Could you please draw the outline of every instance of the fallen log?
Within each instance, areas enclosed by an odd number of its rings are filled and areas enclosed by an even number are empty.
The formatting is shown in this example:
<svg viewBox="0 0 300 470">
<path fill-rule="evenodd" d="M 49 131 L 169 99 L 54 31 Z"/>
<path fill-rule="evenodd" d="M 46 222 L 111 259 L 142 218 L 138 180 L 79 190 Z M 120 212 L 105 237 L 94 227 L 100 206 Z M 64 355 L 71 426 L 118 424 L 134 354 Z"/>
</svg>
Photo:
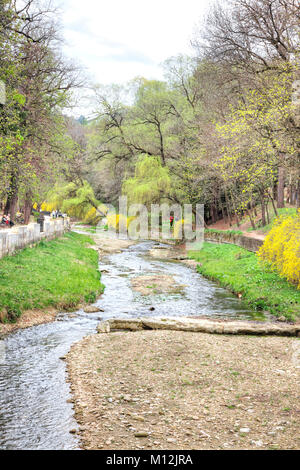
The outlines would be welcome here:
<svg viewBox="0 0 300 470">
<path fill-rule="evenodd" d="M 290 336 L 300 336 L 300 324 L 287 324 L 266 322 L 222 320 L 198 319 L 185 318 L 185 317 L 148 318 L 129 319 L 112 319 L 102 322 L 98 325 L 98 333 L 108 333 L 115 330 L 127 330 L 131 331 L 152 330 L 164 329 L 165 330 L 175 330 L 195 332 L 203 332 L 213 334 L 265 335 Z"/>
</svg>

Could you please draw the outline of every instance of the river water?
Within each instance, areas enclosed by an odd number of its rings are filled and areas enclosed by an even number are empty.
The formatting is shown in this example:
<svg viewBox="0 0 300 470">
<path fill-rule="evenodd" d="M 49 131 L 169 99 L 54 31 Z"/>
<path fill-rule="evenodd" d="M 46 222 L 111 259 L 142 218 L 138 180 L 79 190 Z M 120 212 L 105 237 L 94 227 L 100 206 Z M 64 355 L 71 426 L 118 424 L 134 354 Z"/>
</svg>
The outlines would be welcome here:
<svg viewBox="0 0 300 470">
<path fill-rule="evenodd" d="M 61 313 L 55 322 L 18 331 L 0 342 L 0 449 L 78 449 L 79 445 L 76 435 L 69 432 L 78 427 L 74 419 L 72 405 L 66 401 L 71 398 L 69 386 L 66 380 L 65 362 L 61 358 L 67 354 L 71 345 L 86 336 L 95 333 L 99 318 L 105 319 L 115 317 L 131 318 L 141 316 L 190 316 L 231 317 L 245 319 L 253 319 L 254 312 L 249 311 L 239 299 L 181 263 L 151 258 L 148 253 L 154 242 L 142 242 L 120 253 L 113 254 L 102 259 L 99 269 L 103 272 L 102 281 L 106 287 L 104 295 L 95 304 L 105 311 L 95 314 L 86 314 L 80 310 L 71 315 Z M 175 281 L 185 286 L 182 292 L 169 295 L 143 296 L 131 290 L 130 278 L 141 274 L 165 274 L 174 276 Z M 153 306 L 155 311 L 149 311 Z"/>
</svg>

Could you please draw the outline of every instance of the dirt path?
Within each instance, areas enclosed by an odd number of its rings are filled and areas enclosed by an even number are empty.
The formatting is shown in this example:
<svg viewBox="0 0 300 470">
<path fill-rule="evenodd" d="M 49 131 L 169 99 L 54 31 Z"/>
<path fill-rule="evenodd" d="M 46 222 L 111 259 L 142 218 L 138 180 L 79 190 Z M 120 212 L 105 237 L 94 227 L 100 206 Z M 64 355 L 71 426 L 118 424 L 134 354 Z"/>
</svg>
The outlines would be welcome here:
<svg viewBox="0 0 300 470">
<path fill-rule="evenodd" d="M 265 240 L 266 234 L 259 231 L 258 230 L 249 232 L 247 230 L 252 227 L 251 226 L 250 222 L 247 221 L 238 228 L 234 228 L 234 230 L 238 230 L 242 232 L 244 236 L 261 240 Z M 222 230 L 226 231 L 229 230 L 233 230 L 233 226 L 230 226 L 229 222 L 225 222 L 223 219 L 213 224 L 208 227 L 209 229 Z"/>
<path fill-rule="evenodd" d="M 87 449 L 245 449 L 299 449 L 299 360 L 300 340 L 291 338 L 244 336 L 224 336 L 178 331 L 141 331 L 132 333 L 120 332 L 103 335 L 93 335 L 74 345 L 68 356 L 68 368 L 74 397 L 76 417 L 79 423 L 83 447 Z"/>
</svg>

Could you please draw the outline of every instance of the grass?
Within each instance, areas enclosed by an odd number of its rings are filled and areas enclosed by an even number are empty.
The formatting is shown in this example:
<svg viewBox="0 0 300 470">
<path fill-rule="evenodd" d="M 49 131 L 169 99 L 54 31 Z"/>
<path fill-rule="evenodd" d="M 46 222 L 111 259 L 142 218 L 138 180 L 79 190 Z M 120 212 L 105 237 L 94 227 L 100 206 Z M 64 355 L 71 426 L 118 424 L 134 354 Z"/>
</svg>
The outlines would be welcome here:
<svg viewBox="0 0 300 470">
<path fill-rule="evenodd" d="M 295 320 L 300 314 L 300 291 L 266 266 L 262 266 L 255 254 L 234 245 L 225 244 L 219 245 L 204 243 L 202 250 L 197 252 L 190 252 L 190 257 L 201 263 L 198 267 L 198 272 L 202 274 L 206 277 L 219 282 L 221 286 L 229 289 L 236 294 L 242 294 L 243 300 L 253 309 L 259 311 L 267 311 L 276 316 L 284 316 L 290 320 Z"/>
<path fill-rule="evenodd" d="M 1 320 L 13 322 L 26 310 L 39 309 L 50 307 L 58 308 L 62 310 L 74 310 L 78 304 L 93 302 L 103 290 L 103 286 L 100 282 L 100 273 L 98 269 L 98 253 L 86 245 L 93 244 L 93 240 L 87 236 L 70 232 L 66 234 L 61 238 L 51 241 L 43 241 L 32 248 L 28 247 L 13 256 L 8 256 L 0 260 L 0 304 Z"/>
<path fill-rule="evenodd" d="M 291 208 L 281 208 L 277 209 L 278 213 L 278 216 L 286 215 L 287 216 L 291 215 L 295 215 L 296 211 L 297 210 L 293 207 L 294 208 L 289 207 Z M 264 232 L 265 233 L 269 232 L 272 228 L 275 220 L 276 220 L 277 217 L 274 213 L 270 215 L 270 223 L 267 225 L 263 227 L 260 227 L 260 231 Z"/>
<path fill-rule="evenodd" d="M 243 235 L 243 232 L 239 230 L 225 230 L 209 229 L 205 229 L 205 233 L 208 234 L 225 234 L 223 233 L 230 235 Z"/>
<path fill-rule="evenodd" d="M 81 231 L 88 232 L 93 234 L 96 233 L 97 229 L 97 226 L 90 225 L 82 223 L 76 223 L 76 226 L 80 227 Z"/>
<path fill-rule="evenodd" d="M 247 232 L 250 232 L 255 230 L 259 230 L 260 232 L 267 233 L 272 229 L 274 222 L 275 221 L 277 217 L 272 206 L 270 204 L 269 209 L 270 223 L 262 227 L 260 222 L 255 225 L 255 229 L 252 228 L 252 227 L 247 230 Z M 277 209 L 278 215 L 278 216 L 285 215 L 293 215 L 297 212 L 295 207 L 284 207 L 286 208 L 281 208 Z"/>
</svg>

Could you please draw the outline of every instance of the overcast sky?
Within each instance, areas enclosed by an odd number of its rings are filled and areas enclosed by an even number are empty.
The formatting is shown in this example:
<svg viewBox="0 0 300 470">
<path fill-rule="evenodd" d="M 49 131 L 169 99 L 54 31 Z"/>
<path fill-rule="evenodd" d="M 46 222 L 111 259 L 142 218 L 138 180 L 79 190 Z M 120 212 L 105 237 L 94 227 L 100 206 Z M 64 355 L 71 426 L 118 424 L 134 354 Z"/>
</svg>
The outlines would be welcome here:
<svg viewBox="0 0 300 470">
<path fill-rule="evenodd" d="M 190 42 L 195 27 L 213 0 L 64 0 L 61 4 L 64 13 L 63 18 L 64 37 L 67 43 L 65 53 L 69 56 L 75 58 L 85 67 L 93 82 L 106 84 L 125 82 L 137 76 L 158 79 L 163 77 L 160 65 L 166 58 L 182 53 L 192 53 Z"/>
</svg>

